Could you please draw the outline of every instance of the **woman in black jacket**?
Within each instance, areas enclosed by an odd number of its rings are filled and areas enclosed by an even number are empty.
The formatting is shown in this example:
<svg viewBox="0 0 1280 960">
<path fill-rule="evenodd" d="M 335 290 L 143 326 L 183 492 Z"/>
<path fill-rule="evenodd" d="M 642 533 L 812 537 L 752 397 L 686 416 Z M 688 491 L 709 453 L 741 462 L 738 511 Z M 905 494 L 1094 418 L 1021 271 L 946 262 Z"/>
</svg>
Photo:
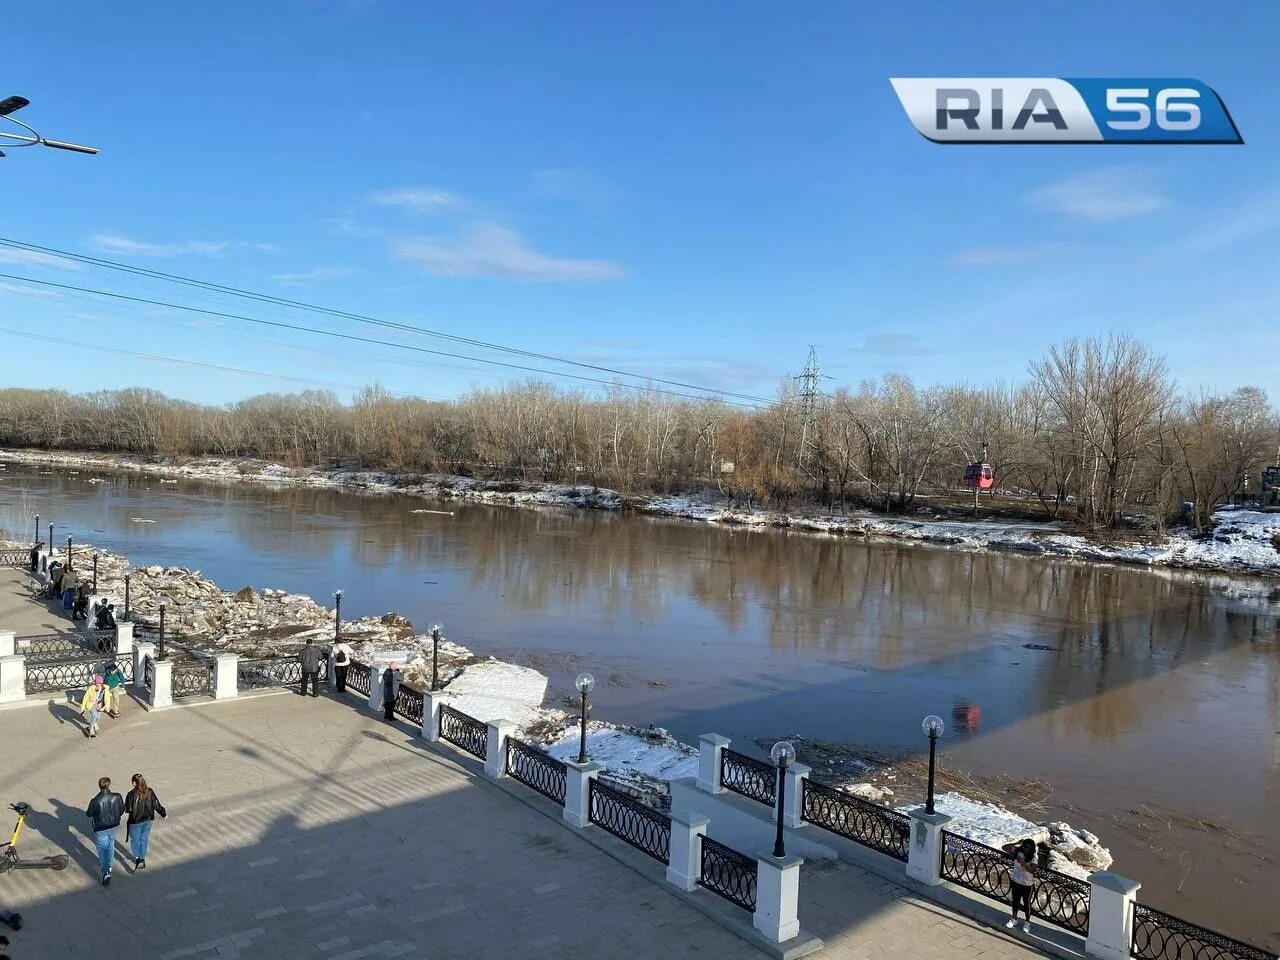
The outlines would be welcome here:
<svg viewBox="0 0 1280 960">
<path fill-rule="evenodd" d="M 167 818 L 167 812 L 155 793 L 149 786 L 141 773 L 135 773 L 132 777 L 133 787 L 125 797 L 125 808 L 128 815 L 127 830 L 129 845 L 134 857 L 135 870 L 145 869 L 149 837 L 155 814 L 159 813 L 162 818 Z"/>
</svg>

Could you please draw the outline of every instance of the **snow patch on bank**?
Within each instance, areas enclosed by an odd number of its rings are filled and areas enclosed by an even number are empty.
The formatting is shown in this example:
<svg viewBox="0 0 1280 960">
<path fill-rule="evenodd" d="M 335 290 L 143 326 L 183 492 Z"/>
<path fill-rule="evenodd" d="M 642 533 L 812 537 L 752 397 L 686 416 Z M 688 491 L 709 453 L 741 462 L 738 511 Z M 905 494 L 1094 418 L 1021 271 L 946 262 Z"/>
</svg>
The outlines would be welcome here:
<svg viewBox="0 0 1280 960">
<path fill-rule="evenodd" d="M 587 748 L 591 760 L 605 765 L 610 776 L 646 788 L 660 787 L 665 793 L 667 781 L 697 775 L 698 750 L 676 740 L 660 729 L 645 731 L 636 728 L 615 726 L 607 723 L 591 722 L 588 727 Z M 562 760 L 577 760 L 579 746 L 579 729 L 571 723 L 553 736 L 545 748 L 552 756 Z"/>
<path fill-rule="evenodd" d="M 541 707 L 546 695 L 548 680 L 546 676 L 533 669 L 492 659 L 468 665 L 446 685 L 449 706 L 481 721 L 511 720 L 521 729 L 544 717 Z"/>
</svg>

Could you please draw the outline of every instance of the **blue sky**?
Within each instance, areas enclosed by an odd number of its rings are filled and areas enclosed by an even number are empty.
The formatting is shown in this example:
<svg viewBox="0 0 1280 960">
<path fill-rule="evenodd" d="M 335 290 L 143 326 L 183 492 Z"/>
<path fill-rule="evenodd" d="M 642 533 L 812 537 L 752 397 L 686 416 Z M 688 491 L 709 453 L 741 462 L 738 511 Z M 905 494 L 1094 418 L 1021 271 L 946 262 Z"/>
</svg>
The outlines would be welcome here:
<svg viewBox="0 0 1280 960">
<path fill-rule="evenodd" d="M 833 382 L 853 383 L 894 370 L 923 381 L 1021 379 L 1028 360 L 1066 336 L 1128 330 L 1157 345 L 1184 386 L 1226 388 L 1254 382 L 1280 394 L 1280 188 L 1274 56 L 1280 9 L 1266 1 L 1220 7 L 1147 3 L 1074 5 L 673 3 L 426 4 L 377 0 L 225 0 L 220 4 L 136 3 L 125 17 L 106 3 L 32 4 L 8 24 L 3 89 L 33 100 L 20 116 L 48 136 L 99 145 L 96 158 L 27 148 L 0 162 L 0 235 L 530 349 L 766 397 L 801 367 L 812 342 Z M 1243 133 L 1245 146 L 937 146 L 916 134 L 890 88 L 889 76 L 1146 76 L 1194 76 L 1218 90 Z M 443 397 L 520 376 L 510 371 L 286 332 L 0 281 L 0 328 L 337 384 L 379 382 L 393 391 Z M 0 332 L 3 384 L 99 388 L 140 384 L 214 403 L 303 385 L 51 345 Z M 72 269 L 0 249 L 0 271 L 377 337 L 386 331 L 88 268 Z M 425 348 L 458 349 L 428 337 L 394 336 Z"/>
</svg>

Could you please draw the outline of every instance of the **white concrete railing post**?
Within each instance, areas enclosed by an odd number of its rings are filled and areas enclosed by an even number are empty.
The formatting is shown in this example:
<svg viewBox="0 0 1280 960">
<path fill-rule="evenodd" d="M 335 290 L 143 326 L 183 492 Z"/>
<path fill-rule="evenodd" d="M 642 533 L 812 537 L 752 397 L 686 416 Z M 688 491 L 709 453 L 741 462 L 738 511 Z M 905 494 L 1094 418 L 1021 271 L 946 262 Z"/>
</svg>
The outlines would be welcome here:
<svg viewBox="0 0 1280 960">
<path fill-rule="evenodd" d="M 136 694 L 149 701 L 149 693 L 145 691 L 144 666 L 145 659 L 149 657 L 154 660 L 156 647 L 154 643 L 144 641 L 134 645 L 132 650 L 133 666 L 133 686 Z"/>
<path fill-rule="evenodd" d="M 666 880 L 688 893 L 697 889 L 701 865 L 701 837 L 705 835 L 710 820 L 691 811 L 683 815 L 673 812 L 671 819 L 671 828 L 669 848 L 669 865 L 666 872 Z"/>
<path fill-rule="evenodd" d="M 1133 929 L 1133 906 L 1141 883 L 1106 871 L 1097 871 L 1090 876 L 1089 927 L 1086 943 L 1087 954 L 1100 960 L 1128 960 L 1132 943 Z"/>
<path fill-rule="evenodd" d="M 782 943 L 797 936 L 800 930 L 798 907 L 800 868 L 804 861 L 798 857 L 788 857 L 777 859 L 771 857 L 757 859 L 757 904 L 753 916 L 753 927 L 774 943 Z"/>
<path fill-rule="evenodd" d="M 0 630 L 0 656 L 13 656 L 17 653 L 16 646 L 16 631 L 12 630 Z"/>
<path fill-rule="evenodd" d="M 89 609 L 87 619 L 77 622 L 78 629 L 82 632 L 91 632 L 95 630 L 96 614 L 99 605 L 107 602 L 105 595 L 95 593 L 89 595 Z"/>
<path fill-rule="evenodd" d="M 518 724 L 512 721 L 503 719 L 487 723 L 487 734 L 486 757 L 484 763 L 485 774 L 492 779 L 499 779 L 506 776 L 507 739 L 515 733 Z"/>
<path fill-rule="evenodd" d="M 382 683 L 384 674 L 388 667 L 388 663 L 375 661 L 370 664 L 370 689 L 368 707 L 372 712 L 380 714 L 382 710 Z"/>
<path fill-rule="evenodd" d="M 0 703 L 14 702 L 24 700 L 26 695 L 25 686 L 26 671 L 24 656 L 10 654 L 0 656 Z"/>
<path fill-rule="evenodd" d="M 238 697 L 238 654 L 232 653 L 216 654 L 214 669 L 214 700 L 220 700 Z"/>
<path fill-rule="evenodd" d="M 720 774 L 723 751 L 732 741 L 728 738 L 713 733 L 701 735 L 699 739 L 699 762 L 697 782 L 698 789 L 714 794 L 724 793 L 725 789 L 721 784 Z"/>
<path fill-rule="evenodd" d="M 173 662 L 167 659 L 163 660 L 152 659 L 154 678 L 154 685 L 150 693 L 150 704 L 153 710 L 167 708 L 173 706 L 172 691 L 172 672 Z"/>
<path fill-rule="evenodd" d="M 116 632 L 117 645 L 116 652 L 117 660 L 132 658 L 134 646 L 134 624 L 129 622 L 117 623 Z"/>
<path fill-rule="evenodd" d="M 912 823 L 906 872 L 909 877 L 928 886 L 936 886 L 943 882 L 941 876 L 942 839 L 943 827 L 952 820 L 949 816 L 939 813 L 927 814 L 921 809 L 909 813 Z"/>
<path fill-rule="evenodd" d="M 422 736 L 429 742 L 439 742 L 439 718 L 440 708 L 446 701 L 446 695 L 444 691 L 424 691 L 423 696 Z"/>
<path fill-rule="evenodd" d="M 590 784 L 606 766 L 602 764 L 590 761 L 582 764 L 572 761 L 566 761 L 566 791 L 563 818 L 574 827 L 585 828 L 590 824 Z"/>
<path fill-rule="evenodd" d="M 787 767 L 785 778 L 785 800 L 782 812 L 784 826 L 788 828 L 799 828 L 805 825 L 803 817 L 803 787 L 812 769 L 805 764 L 793 763 Z"/>
</svg>

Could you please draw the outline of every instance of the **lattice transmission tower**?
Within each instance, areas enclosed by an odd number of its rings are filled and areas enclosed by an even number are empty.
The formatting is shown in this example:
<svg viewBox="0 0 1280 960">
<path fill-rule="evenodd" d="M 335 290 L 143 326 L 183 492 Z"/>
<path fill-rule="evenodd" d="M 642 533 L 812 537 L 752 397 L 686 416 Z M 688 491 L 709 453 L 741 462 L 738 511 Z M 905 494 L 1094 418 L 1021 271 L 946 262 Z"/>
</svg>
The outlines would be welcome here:
<svg viewBox="0 0 1280 960">
<path fill-rule="evenodd" d="M 799 384 L 801 427 L 799 443 L 797 451 L 797 466 L 803 468 L 809 457 L 811 447 L 816 441 L 818 429 L 818 412 L 822 378 L 815 347 L 811 345 L 807 362 L 802 374 L 794 378 Z"/>
</svg>

